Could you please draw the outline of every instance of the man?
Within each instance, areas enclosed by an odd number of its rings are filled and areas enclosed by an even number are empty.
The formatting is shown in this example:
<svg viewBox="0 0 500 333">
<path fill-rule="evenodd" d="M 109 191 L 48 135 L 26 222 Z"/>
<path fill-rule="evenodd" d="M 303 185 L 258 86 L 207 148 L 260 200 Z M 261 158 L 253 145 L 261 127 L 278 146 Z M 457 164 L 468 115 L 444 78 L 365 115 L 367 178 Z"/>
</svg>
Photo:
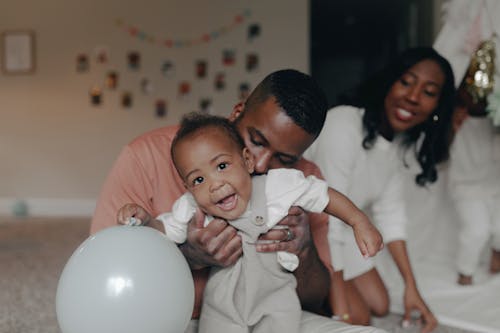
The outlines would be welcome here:
<svg viewBox="0 0 500 333">
<path fill-rule="evenodd" d="M 256 173 L 266 173 L 268 169 L 284 167 L 301 169 L 306 175 L 314 174 L 320 176 L 319 168 L 302 158 L 302 154 L 313 142 L 321 130 L 326 114 L 327 106 L 324 94 L 309 76 L 294 70 L 281 70 L 268 75 L 249 96 L 245 104 L 237 104 L 228 119 L 234 122 L 247 147 L 254 156 Z M 138 137 L 123 149 L 105 183 L 98 201 L 90 233 L 117 224 L 117 210 L 128 202 L 138 203 L 154 217 L 161 212 L 170 211 L 175 200 L 185 192 L 183 184 L 177 173 L 170 156 L 170 146 L 178 127 L 174 126 L 155 130 Z M 287 226 L 291 232 L 287 232 L 282 229 L 272 230 L 260 238 L 279 241 L 257 245 L 257 251 L 286 251 L 297 254 L 301 263 L 294 273 L 297 279 L 297 290 L 303 309 L 320 313 L 329 294 L 331 265 L 327 238 L 327 216 L 323 214 L 306 214 L 298 207 L 291 207 L 288 216 L 279 224 Z M 203 229 L 203 216 L 200 211 L 189 226 L 187 241 L 179 247 L 190 265 L 195 283 L 195 303 L 192 319 L 199 318 L 203 292 L 210 266 L 230 266 L 242 255 L 241 240 L 235 229 L 222 220 L 216 219 Z M 301 330 L 305 332 L 370 331 L 375 329 L 364 327 L 351 327 L 339 322 L 303 311 Z M 196 332 L 196 322 L 192 321 L 188 331 Z M 157 225 L 158 230 L 162 230 L 163 225 Z M 310 241 L 312 231 L 314 242 Z"/>
</svg>

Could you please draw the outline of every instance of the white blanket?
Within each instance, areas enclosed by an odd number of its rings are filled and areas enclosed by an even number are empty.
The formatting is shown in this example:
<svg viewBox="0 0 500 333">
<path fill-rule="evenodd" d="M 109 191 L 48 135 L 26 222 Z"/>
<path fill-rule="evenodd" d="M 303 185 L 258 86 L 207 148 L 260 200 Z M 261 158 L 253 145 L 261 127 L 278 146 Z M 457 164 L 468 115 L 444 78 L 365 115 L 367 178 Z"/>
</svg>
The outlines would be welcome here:
<svg viewBox="0 0 500 333">
<path fill-rule="evenodd" d="M 408 246 L 410 258 L 417 281 L 418 286 L 425 300 L 441 323 L 447 325 L 477 332 L 494 333 L 500 333 L 500 274 L 492 275 L 488 272 L 490 249 L 485 249 L 481 265 L 474 278 L 474 286 L 461 286 L 457 284 L 457 272 L 455 266 L 454 250 L 456 245 L 457 227 L 455 212 L 447 194 L 446 180 L 447 176 L 446 167 L 440 173 L 440 180 L 429 188 L 419 188 L 411 183 L 417 170 L 408 170 L 408 179 L 406 198 L 410 220 L 408 227 Z M 391 300 L 391 312 L 403 314 L 404 310 L 402 301 L 403 293 L 403 285 L 401 277 L 388 253 L 385 249 L 377 258 L 377 266 L 390 292 Z"/>
</svg>

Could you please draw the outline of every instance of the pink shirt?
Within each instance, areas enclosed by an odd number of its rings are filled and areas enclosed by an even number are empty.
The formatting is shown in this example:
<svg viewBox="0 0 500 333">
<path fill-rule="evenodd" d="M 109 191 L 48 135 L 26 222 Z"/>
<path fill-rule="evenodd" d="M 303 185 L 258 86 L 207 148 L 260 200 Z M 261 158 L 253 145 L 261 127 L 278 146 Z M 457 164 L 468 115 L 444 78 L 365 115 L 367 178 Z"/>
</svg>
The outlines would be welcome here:
<svg viewBox="0 0 500 333">
<path fill-rule="evenodd" d="M 128 203 L 136 203 L 142 206 L 153 216 L 157 216 L 161 213 L 171 211 L 175 201 L 186 191 L 171 159 L 170 148 L 173 139 L 179 127 L 175 126 L 165 127 L 150 131 L 136 138 L 123 149 L 111 170 L 102 188 L 91 224 L 91 234 L 107 227 L 117 225 L 117 212 L 124 205 Z M 318 214 L 310 213 L 310 223 L 314 241 L 320 257 L 325 266 L 332 272 L 329 247 L 327 239 L 328 227 L 328 216 L 324 214 Z M 198 319 L 201 308 L 203 292 L 210 269 L 192 271 L 195 284 L 195 304 L 192 317 Z M 323 180 L 321 173 L 316 165 L 302 158 L 295 167 L 303 172 L 305 176 L 314 175 Z"/>
</svg>

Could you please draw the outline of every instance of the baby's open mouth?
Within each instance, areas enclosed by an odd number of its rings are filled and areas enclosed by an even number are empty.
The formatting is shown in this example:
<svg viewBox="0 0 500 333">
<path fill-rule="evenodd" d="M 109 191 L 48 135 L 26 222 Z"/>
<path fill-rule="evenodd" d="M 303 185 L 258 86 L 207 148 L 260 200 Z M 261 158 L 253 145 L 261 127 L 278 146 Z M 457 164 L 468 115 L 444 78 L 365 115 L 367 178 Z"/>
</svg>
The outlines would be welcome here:
<svg viewBox="0 0 500 333">
<path fill-rule="evenodd" d="M 230 210 L 234 209 L 237 203 L 237 195 L 235 194 L 231 194 L 218 201 L 216 204 L 216 206 L 223 210 L 227 211 Z"/>
</svg>

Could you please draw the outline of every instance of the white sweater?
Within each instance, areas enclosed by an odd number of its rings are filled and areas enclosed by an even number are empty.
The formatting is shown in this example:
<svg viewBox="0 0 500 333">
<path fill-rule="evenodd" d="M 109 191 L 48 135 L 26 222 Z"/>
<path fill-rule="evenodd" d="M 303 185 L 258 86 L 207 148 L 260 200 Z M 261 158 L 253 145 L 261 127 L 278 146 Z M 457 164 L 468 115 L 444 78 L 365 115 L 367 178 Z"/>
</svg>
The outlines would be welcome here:
<svg viewBox="0 0 500 333">
<path fill-rule="evenodd" d="M 500 194 L 500 134 L 496 133 L 497 130 L 493 127 L 491 120 L 487 118 L 468 117 L 460 128 L 455 138 L 451 148 L 451 160 L 449 172 L 449 183 L 451 196 L 455 200 L 468 200 L 473 199 L 482 200 L 492 196 Z"/>
<path fill-rule="evenodd" d="M 379 135 L 373 148 L 367 150 L 362 147 L 363 134 L 362 121 L 363 110 L 350 106 L 340 106 L 330 110 L 327 114 L 326 122 L 319 136 L 310 148 L 306 151 L 305 156 L 317 164 L 330 186 L 347 196 L 361 209 L 365 211 L 378 228 L 382 235 L 385 243 L 406 238 L 406 224 L 407 220 L 402 189 L 402 170 L 403 164 L 397 142 L 389 142 Z M 331 216 L 330 222 L 337 225 L 336 230 L 344 223 Z M 337 263 L 334 269 L 341 269 Z"/>
</svg>

